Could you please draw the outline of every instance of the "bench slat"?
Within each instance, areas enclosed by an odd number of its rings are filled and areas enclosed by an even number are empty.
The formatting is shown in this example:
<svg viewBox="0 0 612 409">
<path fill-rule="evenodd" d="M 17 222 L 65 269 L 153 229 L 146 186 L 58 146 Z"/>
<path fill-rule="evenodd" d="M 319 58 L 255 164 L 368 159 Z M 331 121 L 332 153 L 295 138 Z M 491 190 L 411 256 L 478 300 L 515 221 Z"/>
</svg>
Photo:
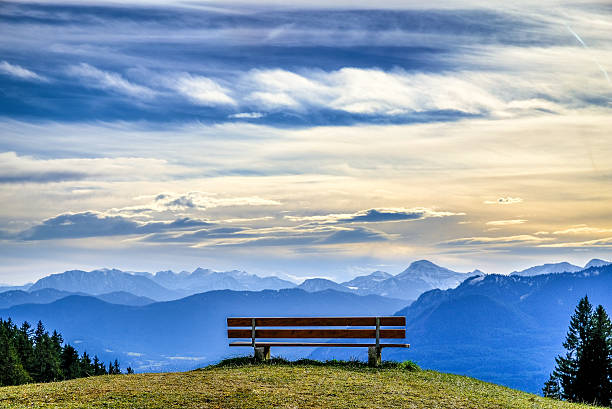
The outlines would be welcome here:
<svg viewBox="0 0 612 409">
<path fill-rule="evenodd" d="M 255 342 L 257 347 L 273 346 L 278 347 L 288 346 L 313 347 L 367 347 L 376 346 L 376 343 L 333 343 L 311 342 Z M 410 348 L 410 344 L 386 343 L 380 345 L 381 348 L 388 347 Z M 237 341 L 229 344 L 229 346 L 252 346 L 251 341 Z"/>
<path fill-rule="evenodd" d="M 376 326 L 376 317 L 262 317 L 256 318 L 256 327 L 271 327 L 294 326 Z M 405 326 L 405 316 L 389 316 L 385 317 L 380 317 L 380 326 Z M 252 323 L 252 317 L 232 317 L 227 319 L 227 327 L 251 327 Z"/>
<path fill-rule="evenodd" d="M 255 338 L 376 338 L 376 329 L 256 329 L 255 334 Z M 380 339 L 389 338 L 405 338 L 405 329 L 380 329 Z M 252 334 L 251 329 L 228 329 L 228 338 L 251 338 Z"/>
</svg>

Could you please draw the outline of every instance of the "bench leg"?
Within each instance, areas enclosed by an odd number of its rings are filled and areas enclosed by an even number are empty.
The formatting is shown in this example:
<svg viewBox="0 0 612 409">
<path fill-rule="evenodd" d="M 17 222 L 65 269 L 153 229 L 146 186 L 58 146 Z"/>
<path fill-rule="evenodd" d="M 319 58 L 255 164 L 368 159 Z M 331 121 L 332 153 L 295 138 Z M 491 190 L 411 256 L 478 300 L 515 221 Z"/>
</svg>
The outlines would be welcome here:
<svg viewBox="0 0 612 409">
<path fill-rule="evenodd" d="M 379 347 L 373 346 L 369 346 L 368 349 L 368 365 L 371 367 L 378 367 L 381 363 L 381 348 Z"/>
<path fill-rule="evenodd" d="M 270 348 L 269 346 L 266 346 L 262 347 L 255 347 L 254 350 L 254 356 L 256 361 L 259 362 L 266 361 L 270 359 Z"/>
</svg>

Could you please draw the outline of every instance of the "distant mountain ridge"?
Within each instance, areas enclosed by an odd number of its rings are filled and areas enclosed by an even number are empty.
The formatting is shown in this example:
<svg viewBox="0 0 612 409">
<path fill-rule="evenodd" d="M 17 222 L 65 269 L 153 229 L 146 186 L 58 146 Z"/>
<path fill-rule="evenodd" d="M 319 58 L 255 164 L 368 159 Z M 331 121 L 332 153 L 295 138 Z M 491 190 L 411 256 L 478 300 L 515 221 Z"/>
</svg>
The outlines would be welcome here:
<svg viewBox="0 0 612 409">
<path fill-rule="evenodd" d="M 87 272 L 80 270 L 71 270 L 63 273 L 50 275 L 37 281 L 30 287 L 29 291 L 34 291 L 46 288 L 52 288 L 64 291 L 76 293 L 83 293 L 95 295 L 119 291 L 128 292 L 135 295 L 147 297 L 156 300 L 167 300 L 175 298 L 179 298 L 181 294 L 163 287 L 144 276 L 126 273 L 120 270 L 114 269 L 101 269 Z"/>
<path fill-rule="evenodd" d="M 328 279 L 318 278 L 308 279 L 296 287 L 311 292 L 321 291 L 327 289 L 332 289 L 337 291 L 350 292 L 360 295 L 377 295 L 406 300 L 415 300 L 422 293 L 436 288 L 443 289 L 455 287 L 471 275 L 457 272 L 437 265 L 427 260 L 420 260 L 411 263 L 409 267 L 395 276 L 383 271 L 376 271 L 368 275 L 359 276 L 347 281 L 340 283 Z"/>
<path fill-rule="evenodd" d="M 218 272 L 206 269 L 198 268 L 191 273 L 187 272 L 175 273 L 171 271 L 163 271 L 153 274 L 144 272 L 132 273 L 126 272 L 116 269 L 101 269 L 89 271 L 77 270 L 70 270 L 63 273 L 55 274 L 42 278 L 29 287 L 28 291 L 36 291 L 50 288 L 71 293 L 79 293 L 97 295 L 113 292 L 124 292 L 160 301 L 177 299 L 194 294 L 223 289 L 234 290 L 260 291 L 266 289 L 279 289 L 296 287 L 294 283 L 275 277 L 261 277 L 241 271 Z"/>
<path fill-rule="evenodd" d="M 16 305 L 27 304 L 47 304 L 69 296 L 77 295 L 84 296 L 89 296 L 89 294 L 79 292 L 77 293 L 64 291 L 51 288 L 44 288 L 42 289 L 29 292 L 21 290 L 16 290 L 0 292 L 0 308 L 8 308 Z M 106 302 L 113 304 L 118 304 L 136 306 L 141 306 L 156 302 L 150 298 L 138 296 L 125 292 L 112 292 L 110 293 L 96 295 L 95 297 Z"/>
<path fill-rule="evenodd" d="M 218 290 L 194 295 L 177 300 L 153 303 L 145 306 L 131 306 L 110 304 L 91 296 L 69 296 L 48 304 L 23 304 L 0 310 L 0 318 L 12 317 L 13 321 L 20 323 L 26 320 L 32 323 L 42 320 L 48 328 L 58 329 L 64 336 L 67 342 L 78 344 L 80 350 L 98 354 L 103 359 L 119 358 L 123 366 L 131 366 L 138 370 L 147 371 L 190 369 L 236 354 L 243 355 L 252 352 L 250 348 L 229 348 L 226 329 L 226 318 L 230 316 L 330 316 L 390 315 L 405 305 L 405 301 L 372 295 L 364 296 L 330 290 L 315 292 L 308 292 L 298 289 L 283 289 L 254 292 L 246 291 Z M 295 348 L 279 349 L 275 353 L 289 355 L 305 356 L 310 352 Z"/>
<path fill-rule="evenodd" d="M 605 261 L 600 259 L 592 259 L 583 267 L 578 266 L 567 262 L 550 263 L 531 267 L 521 271 L 515 271 L 511 273 L 511 275 L 530 276 L 555 273 L 575 272 L 592 267 L 600 267 L 608 264 L 612 264 L 612 262 Z"/>
<path fill-rule="evenodd" d="M 430 290 L 454 288 L 469 277 L 485 274 L 479 270 L 468 273 L 461 273 L 437 265 L 427 260 L 417 260 L 396 276 L 382 271 L 356 277 L 348 281 L 338 283 L 332 280 L 321 278 L 306 279 L 299 285 L 275 276 L 262 277 L 242 271 L 234 270 L 221 272 L 197 267 L 193 272 L 183 271 L 176 273 L 170 270 L 153 273 L 143 272 L 127 272 L 116 269 L 101 269 L 89 271 L 72 270 L 42 278 L 32 285 L 0 287 L 0 293 L 12 290 L 36 291 L 48 288 L 72 293 L 98 295 L 119 292 L 131 293 L 135 296 L 161 301 L 177 299 L 194 294 L 217 290 L 256 291 L 267 289 L 299 288 L 312 293 L 329 289 L 361 295 L 377 295 L 406 300 L 415 300 L 423 293 Z M 511 275 L 530 276 L 544 274 L 581 271 L 581 267 L 565 262 L 539 265 L 520 271 L 515 271 Z M 603 266 L 611 263 L 600 259 L 593 259 L 586 264 L 585 268 L 593 266 Z"/>
</svg>

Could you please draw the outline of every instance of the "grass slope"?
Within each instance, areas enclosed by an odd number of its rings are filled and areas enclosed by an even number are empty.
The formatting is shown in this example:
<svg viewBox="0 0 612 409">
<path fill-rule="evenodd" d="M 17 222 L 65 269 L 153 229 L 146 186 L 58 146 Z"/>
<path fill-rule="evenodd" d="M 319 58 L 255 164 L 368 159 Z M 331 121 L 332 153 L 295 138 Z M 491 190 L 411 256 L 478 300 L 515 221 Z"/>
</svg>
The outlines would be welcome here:
<svg viewBox="0 0 612 409">
<path fill-rule="evenodd" d="M 295 408 L 314 407 L 337 408 L 570 408 L 593 408 L 589 406 L 555 401 L 466 377 L 430 371 L 416 371 L 394 365 L 379 369 L 371 369 L 359 364 L 322 364 L 314 362 L 293 363 L 279 362 L 272 364 L 260 364 L 220 365 L 183 373 L 170 373 L 102 376 L 44 384 L 34 384 L 0 388 L 0 407 L 5 408 L 236 408 Z"/>
</svg>

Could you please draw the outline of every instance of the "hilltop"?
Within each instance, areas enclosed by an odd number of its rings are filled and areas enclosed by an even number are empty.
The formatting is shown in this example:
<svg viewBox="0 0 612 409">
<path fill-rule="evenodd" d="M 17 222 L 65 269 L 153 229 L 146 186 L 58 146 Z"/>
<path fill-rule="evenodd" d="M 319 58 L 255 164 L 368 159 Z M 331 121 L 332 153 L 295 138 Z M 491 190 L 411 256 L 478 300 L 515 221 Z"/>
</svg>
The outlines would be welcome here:
<svg viewBox="0 0 612 409">
<path fill-rule="evenodd" d="M 299 407 L 358 408 L 434 407 L 441 408 L 593 408 L 589 406 L 555 401 L 466 377 L 430 371 L 411 371 L 394 364 L 392 368 L 373 369 L 358 365 L 324 365 L 306 362 L 305 364 L 293 364 L 289 363 L 210 367 L 185 373 L 155 373 L 131 375 L 102 376 L 45 384 L 34 384 L 0 388 L 0 406 L 8 408 L 36 407 L 41 408 L 131 408 L 135 407 L 158 408 L 215 408 L 222 407 L 245 408 L 292 408 Z"/>
</svg>

